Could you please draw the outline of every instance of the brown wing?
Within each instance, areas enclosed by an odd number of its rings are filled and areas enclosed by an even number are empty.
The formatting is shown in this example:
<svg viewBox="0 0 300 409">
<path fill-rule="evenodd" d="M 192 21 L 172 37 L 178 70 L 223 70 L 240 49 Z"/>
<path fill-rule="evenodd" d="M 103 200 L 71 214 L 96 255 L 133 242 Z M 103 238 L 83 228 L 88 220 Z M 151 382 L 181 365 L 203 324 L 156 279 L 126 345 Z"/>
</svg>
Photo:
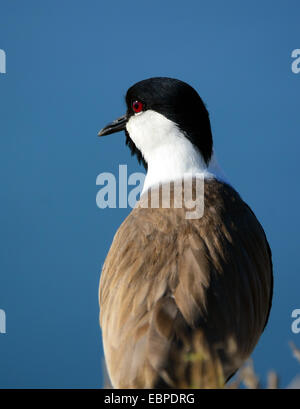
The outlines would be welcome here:
<svg viewBox="0 0 300 409">
<path fill-rule="evenodd" d="M 156 209 L 136 207 L 123 223 L 116 234 L 103 268 L 100 283 L 100 323 L 102 328 L 104 349 L 108 371 L 114 388 L 150 388 L 167 385 L 179 386 L 180 382 L 178 357 L 192 345 L 193 339 L 201 331 L 203 341 L 216 349 L 222 362 L 225 377 L 230 376 L 250 354 L 263 331 L 269 312 L 272 295 L 272 266 L 269 248 L 262 228 L 252 212 L 231 187 L 215 180 L 206 180 L 205 185 L 205 204 L 204 215 L 200 219 L 190 220 L 185 218 L 185 209 Z"/>
</svg>

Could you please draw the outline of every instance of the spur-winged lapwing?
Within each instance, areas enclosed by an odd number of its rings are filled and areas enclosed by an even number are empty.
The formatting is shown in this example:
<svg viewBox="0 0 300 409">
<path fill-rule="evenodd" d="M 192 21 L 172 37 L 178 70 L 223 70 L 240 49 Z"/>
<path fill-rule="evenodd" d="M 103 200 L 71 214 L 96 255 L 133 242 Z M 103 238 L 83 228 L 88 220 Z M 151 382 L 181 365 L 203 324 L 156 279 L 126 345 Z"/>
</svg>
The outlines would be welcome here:
<svg viewBox="0 0 300 409">
<path fill-rule="evenodd" d="M 222 365 L 224 378 L 228 380 L 249 356 L 257 343 L 267 323 L 271 305 L 273 284 L 271 252 L 264 231 L 253 212 L 229 183 L 221 177 L 214 157 L 211 128 L 208 112 L 198 93 L 190 85 L 175 79 L 159 77 L 138 82 L 127 91 L 126 98 L 127 111 L 125 115 L 108 125 L 99 132 L 101 136 L 124 130 L 126 135 L 126 143 L 147 171 L 141 199 L 117 231 L 103 267 L 100 282 L 100 318 L 106 362 L 112 385 L 116 388 L 139 388 L 178 387 L 180 383 L 180 366 L 184 364 L 184 354 L 193 350 L 194 338 L 201 335 L 201 342 L 215 351 Z M 200 189 L 199 200 L 204 200 L 203 214 L 197 218 L 186 217 L 188 208 L 184 204 L 180 207 L 174 205 L 179 191 L 181 202 L 184 190 L 175 190 L 175 183 L 187 180 L 189 175 L 193 194 L 198 193 L 194 183 L 202 177 L 204 191 Z M 149 201 L 148 194 L 160 191 L 165 186 L 170 186 L 170 207 L 162 206 L 162 201 L 154 208 Z"/>
</svg>

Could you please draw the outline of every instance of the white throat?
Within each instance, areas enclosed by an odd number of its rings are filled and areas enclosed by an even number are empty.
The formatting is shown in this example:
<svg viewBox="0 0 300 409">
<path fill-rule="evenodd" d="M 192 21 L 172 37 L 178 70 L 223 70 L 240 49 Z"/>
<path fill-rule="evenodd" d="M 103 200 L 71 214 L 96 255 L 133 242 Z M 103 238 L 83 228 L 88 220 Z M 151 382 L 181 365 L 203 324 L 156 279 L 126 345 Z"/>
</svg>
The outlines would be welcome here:
<svg viewBox="0 0 300 409">
<path fill-rule="evenodd" d="M 143 193 L 153 186 L 163 182 L 168 182 L 182 179 L 187 174 L 193 176 L 200 174 L 206 177 L 218 177 L 221 172 L 217 168 L 215 157 L 213 157 L 208 168 L 201 154 L 198 150 L 185 136 L 180 130 L 176 124 L 161 114 L 151 110 L 148 110 L 142 113 L 138 114 L 131 117 L 126 126 L 128 132 L 133 141 L 142 154 L 148 164 L 148 169 L 142 193 Z"/>
</svg>

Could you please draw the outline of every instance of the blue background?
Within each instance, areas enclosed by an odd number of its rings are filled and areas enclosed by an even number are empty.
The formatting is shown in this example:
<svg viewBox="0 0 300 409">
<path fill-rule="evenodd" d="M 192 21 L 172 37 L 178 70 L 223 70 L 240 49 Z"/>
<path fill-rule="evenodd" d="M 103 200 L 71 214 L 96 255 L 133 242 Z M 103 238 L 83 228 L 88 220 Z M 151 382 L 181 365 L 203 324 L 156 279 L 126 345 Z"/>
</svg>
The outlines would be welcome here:
<svg viewBox="0 0 300 409">
<path fill-rule="evenodd" d="M 206 103 L 210 112 L 217 156 L 228 178 L 257 214 L 265 229 L 273 251 L 275 282 L 274 303 L 269 324 L 253 355 L 256 369 L 264 380 L 269 369 L 278 370 L 284 387 L 300 370 L 290 351 L 287 341 L 292 340 L 300 346 L 300 334 L 294 335 L 291 330 L 291 311 L 300 307 L 299 248 L 299 104 L 300 76 L 291 72 L 291 51 L 300 47 L 299 1 L 169 1 L 133 2 L 109 1 L 6 1 L 0 0 L 0 47 L 7 53 L 7 74 L 0 74 L 0 307 L 7 312 L 7 334 L 0 334 L 0 387 L 101 387 L 103 357 L 98 319 L 98 285 L 101 268 L 115 232 L 131 209 L 99 209 L 96 205 L 96 176 L 101 172 L 118 173 L 118 164 L 128 164 L 128 173 L 142 170 L 125 146 L 123 133 L 97 140 L 98 129 L 124 112 L 124 96 L 128 87 L 139 80 L 153 76 L 170 76 L 185 80 L 196 88 Z"/>
</svg>

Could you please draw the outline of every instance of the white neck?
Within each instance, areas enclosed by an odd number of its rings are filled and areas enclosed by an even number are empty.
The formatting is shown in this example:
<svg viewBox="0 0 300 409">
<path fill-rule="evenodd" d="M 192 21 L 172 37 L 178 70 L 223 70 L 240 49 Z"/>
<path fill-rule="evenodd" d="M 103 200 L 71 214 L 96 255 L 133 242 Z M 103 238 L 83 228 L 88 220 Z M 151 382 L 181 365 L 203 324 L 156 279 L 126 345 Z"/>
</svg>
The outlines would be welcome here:
<svg viewBox="0 0 300 409">
<path fill-rule="evenodd" d="M 148 169 L 144 184 L 143 191 L 144 192 L 153 186 L 159 183 L 178 180 L 183 178 L 185 174 L 195 175 L 197 173 L 202 173 L 206 172 L 207 168 L 202 157 L 198 151 L 194 148 L 192 144 L 183 137 L 179 137 L 171 146 L 167 145 L 161 146 L 154 151 L 148 161 Z"/>
<path fill-rule="evenodd" d="M 187 174 L 194 176 L 199 173 L 205 177 L 218 177 L 221 173 L 217 166 L 215 158 L 213 157 L 208 168 L 199 151 L 185 136 L 180 130 L 175 123 L 155 111 L 149 110 L 131 117 L 127 124 L 127 129 L 131 138 L 137 147 L 142 153 L 148 165 L 148 169 L 142 193 L 146 191 L 151 187 L 163 182 L 167 182 L 182 179 Z"/>
</svg>

